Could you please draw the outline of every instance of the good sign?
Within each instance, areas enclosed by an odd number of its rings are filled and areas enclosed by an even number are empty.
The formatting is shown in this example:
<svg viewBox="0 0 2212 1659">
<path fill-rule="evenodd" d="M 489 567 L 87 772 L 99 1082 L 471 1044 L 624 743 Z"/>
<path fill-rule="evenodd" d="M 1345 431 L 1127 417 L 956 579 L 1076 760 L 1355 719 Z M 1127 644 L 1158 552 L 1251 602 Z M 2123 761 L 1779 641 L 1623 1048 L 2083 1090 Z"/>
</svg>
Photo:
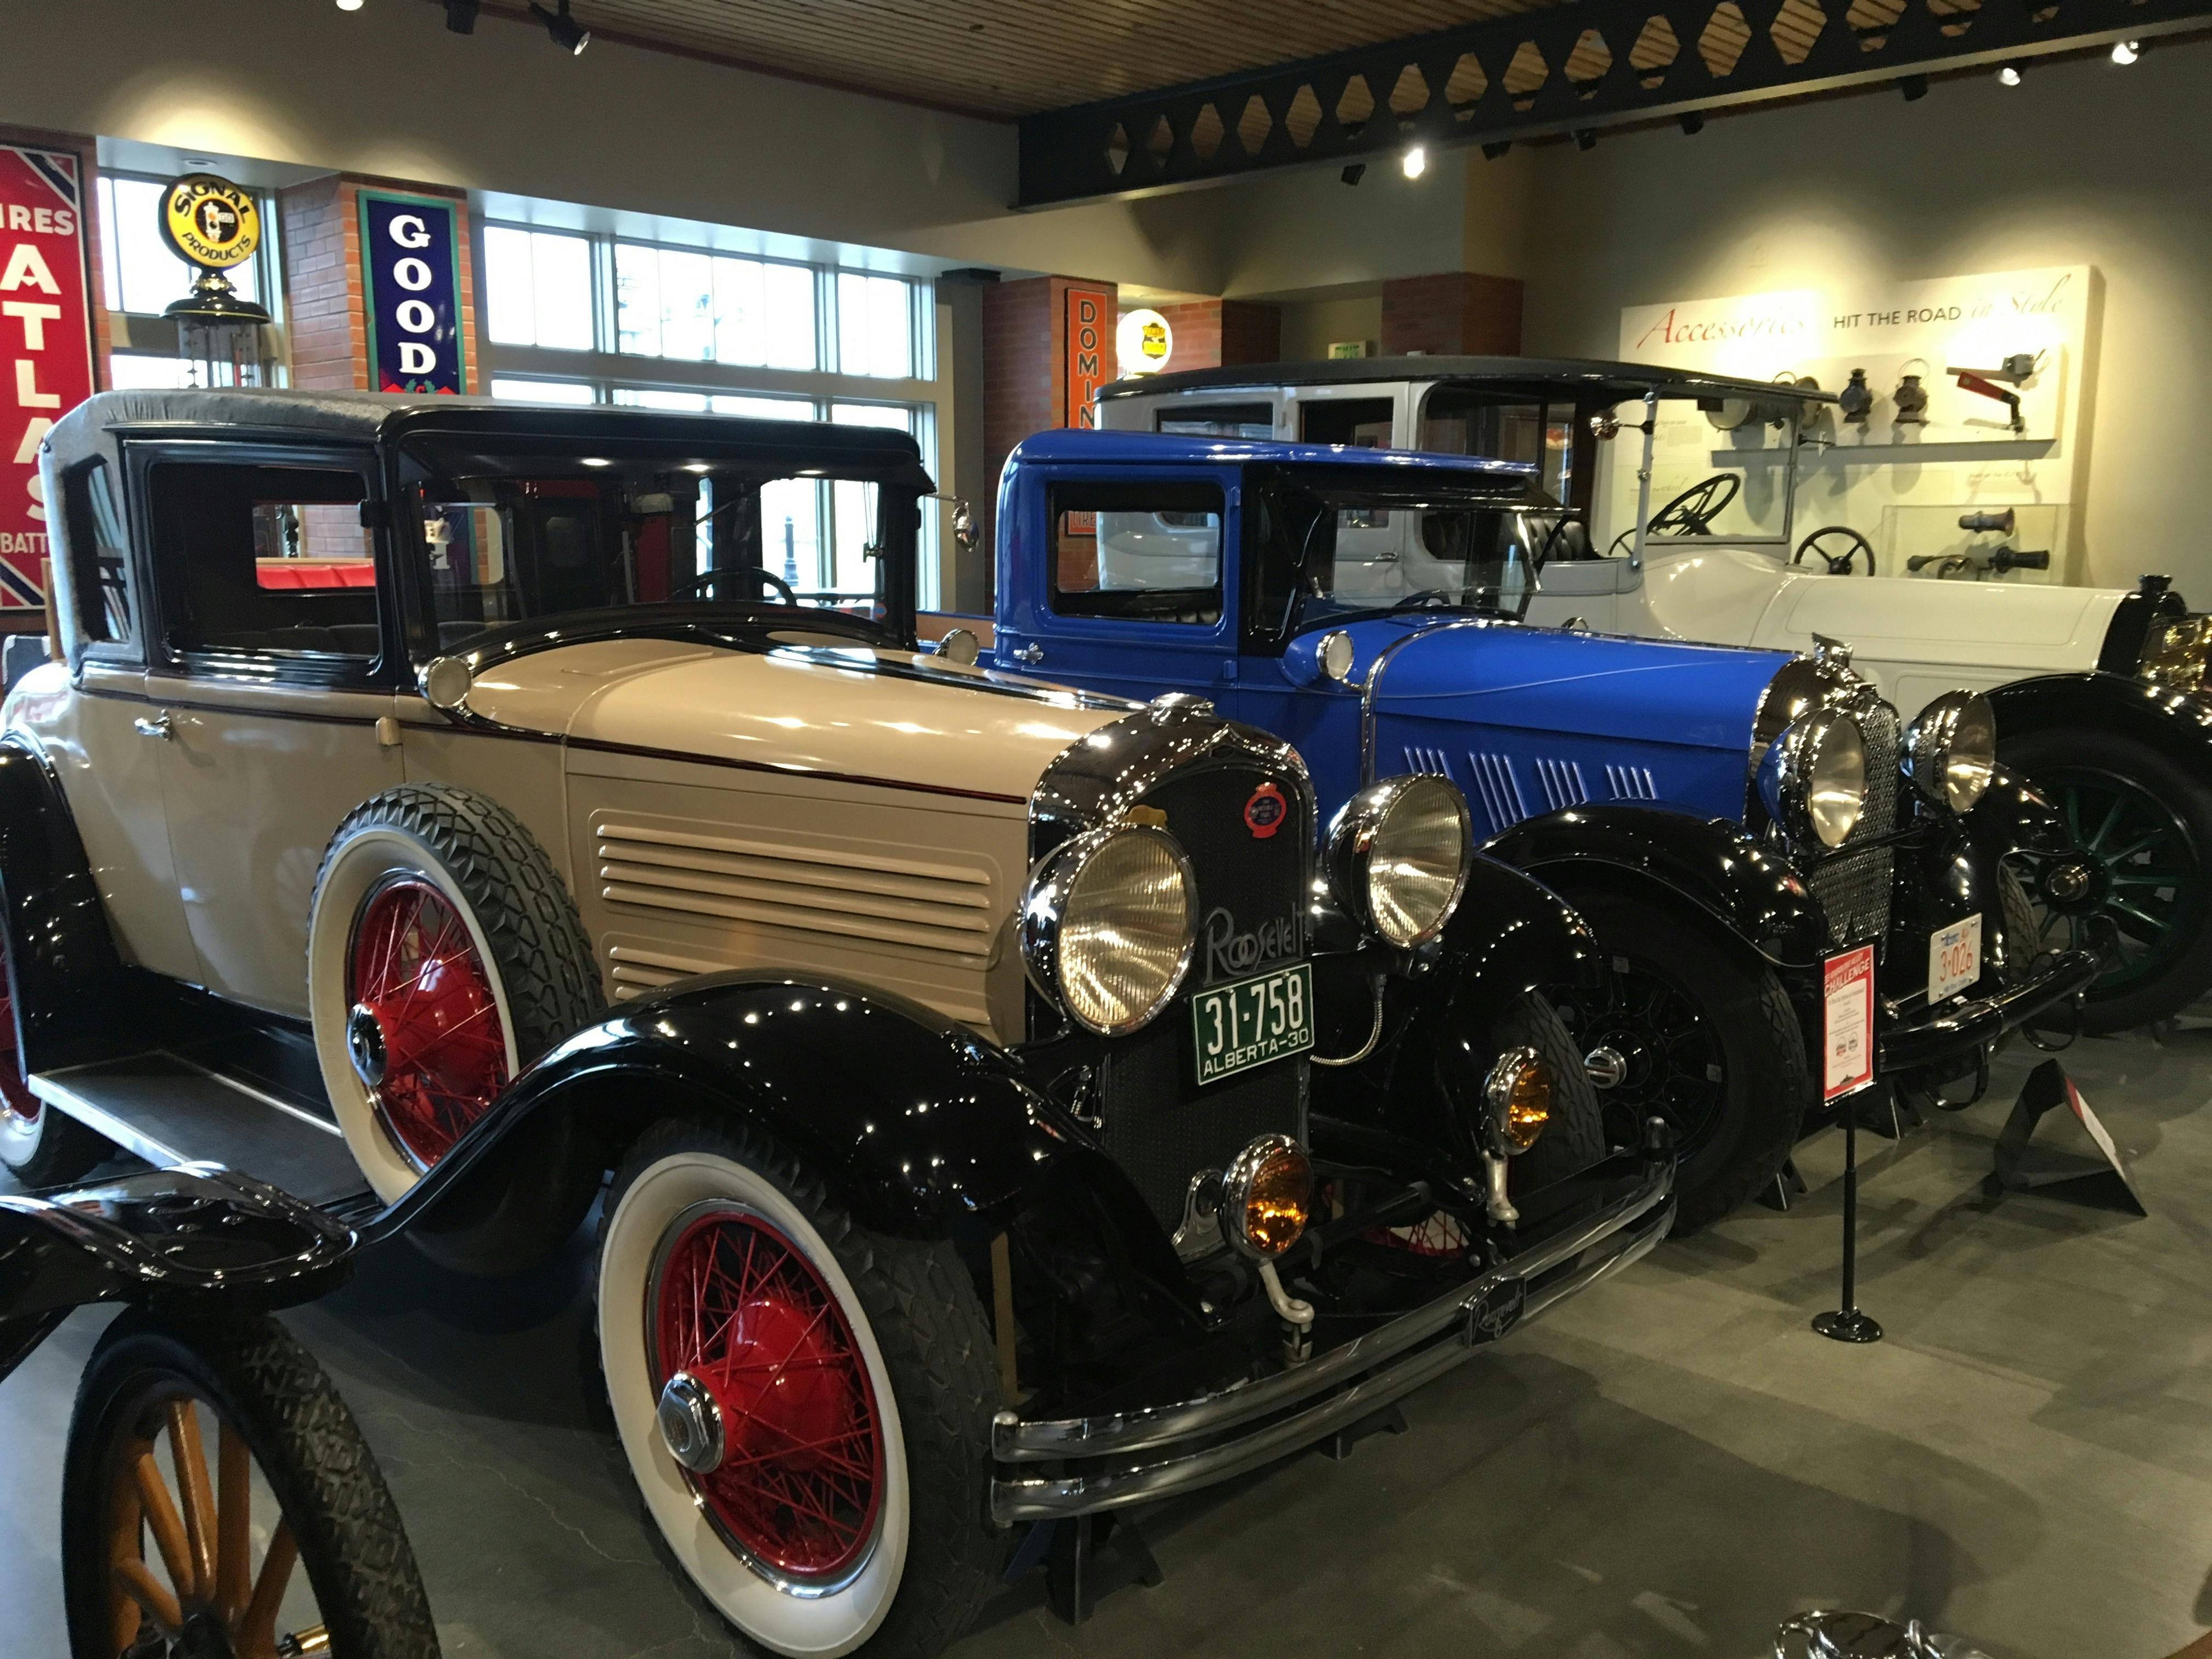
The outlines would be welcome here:
<svg viewBox="0 0 2212 1659">
<path fill-rule="evenodd" d="M 362 190 L 359 194 L 367 331 L 376 387 L 386 392 L 458 393 L 465 390 L 465 345 L 459 315 L 456 210 L 451 201 Z"/>
</svg>

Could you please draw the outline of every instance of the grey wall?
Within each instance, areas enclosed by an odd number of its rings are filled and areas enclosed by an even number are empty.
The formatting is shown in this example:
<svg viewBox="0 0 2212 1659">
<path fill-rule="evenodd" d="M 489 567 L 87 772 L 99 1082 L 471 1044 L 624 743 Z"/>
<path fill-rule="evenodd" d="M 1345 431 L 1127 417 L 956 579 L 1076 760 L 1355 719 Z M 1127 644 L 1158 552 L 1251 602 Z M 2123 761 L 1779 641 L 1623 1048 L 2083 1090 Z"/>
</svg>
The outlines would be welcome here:
<svg viewBox="0 0 2212 1659">
<path fill-rule="evenodd" d="M 2212 444 L 2212 44 L 2153 45 L 2135 66 L 2120 70 L 2102 60 L 2034 67 L 2019 88 L 2002 88 L 1993 73 L 1939 83 L 1913 105 L 1889 94 L 1849 98 L 1714 120 L 1694 139 L 1669 130 L 1604 140 L 1590 153 L 1550 146 L 1536 155 L 1536 198 L 1547 205 L 1530 239 L 1525 349 L 1575 355 L 1615 356 L 1621 307 L 1662 301 L 1802 287 L 1847 289 L 1854 277 L 1905 278 L 2087 263 L 2102 275 L 2101 349 L 2091 366 L 2086 580 L 2125 586 L 2144 569 L 2171 570 L 2199 609 L 2212 602 L 2212 550 L 2203 483 Z"/>
</svg>

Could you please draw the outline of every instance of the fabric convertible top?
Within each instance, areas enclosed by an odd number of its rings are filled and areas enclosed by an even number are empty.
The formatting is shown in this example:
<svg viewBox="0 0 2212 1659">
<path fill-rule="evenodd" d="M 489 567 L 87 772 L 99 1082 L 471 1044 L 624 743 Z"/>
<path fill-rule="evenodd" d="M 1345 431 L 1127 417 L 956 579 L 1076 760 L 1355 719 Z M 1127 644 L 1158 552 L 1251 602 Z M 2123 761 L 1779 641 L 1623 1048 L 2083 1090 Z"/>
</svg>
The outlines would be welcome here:
<svg viewBox="0 0 2212 1659">
<path fill-rule="evenodd" d="M 1103 387 L 1097 395 L 1102 399 L 1191 391 L 1419 380 L 1489 385 L 1504 391 L 1554 397 L 1563 392 L 1626 399 L 1656 391 L 1662 397 L 1786 398 L 1806 403 L 1834 403 L 1834 392 L 1802 391 L 1785 382 L 1759 381 L 1618 362 L 1506 356 L 1403 356 L 1210 368 L 1123 379 Z"/>
<path fill-rule="evenodd" d="M 221 427 L 232 437 L 322 437 L 363 442 L 393 440 L 417 432 L 486 439 L 550 440 L 584 449 L 594 442 L 627 441 L 677 448 L 701 457 L 788 463 L 838 477 L 905 485 L 926 492 L 935 489 L 911 434 L 887 428 L 764 420 L 607 405 L 550 407 L 477 398 L 264 389 L 152 389 L 100 392 L 56 422 L 45 443 L 62 469 L 114 451 L 112 434 L 124 429 L 142 436 L 198 436 Z"/>
</svg>

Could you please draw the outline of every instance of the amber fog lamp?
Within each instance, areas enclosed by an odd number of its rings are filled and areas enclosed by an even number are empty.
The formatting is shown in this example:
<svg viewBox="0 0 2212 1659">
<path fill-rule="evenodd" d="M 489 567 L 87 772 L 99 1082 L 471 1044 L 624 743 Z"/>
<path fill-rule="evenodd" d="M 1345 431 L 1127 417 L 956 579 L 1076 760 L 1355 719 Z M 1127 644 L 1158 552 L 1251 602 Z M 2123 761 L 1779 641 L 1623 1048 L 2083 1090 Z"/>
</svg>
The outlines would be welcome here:
<svg viewBox="0 0 2212 1659">
<path fill-rule="evenodd" d="M 1510 1050 L 1496 1062 L 1486 1082 L 1486 1096 L 1491 1112 L 1491 1126 L 1499 1144 L 1496 1149 L 1511 1157 L 1529 1150 L 1553 1121 L 1555 1083 L 1551 1070 L 1534 1048 L 1523 1047 Z"/>
<path fill-rule="evenodd" d="M 1224 1174 L 1220 1217 L 1225 1236 L 1241 1253 L 1256 1261 L 1273 1261 L 1294 1245 L 1305 1231 L 1313 1187 L 1311 1167 L 1304 1152 L 1289 1137 L 1278 1134 L 1261 1137 L 1246 1148 Z"/>
</svg>

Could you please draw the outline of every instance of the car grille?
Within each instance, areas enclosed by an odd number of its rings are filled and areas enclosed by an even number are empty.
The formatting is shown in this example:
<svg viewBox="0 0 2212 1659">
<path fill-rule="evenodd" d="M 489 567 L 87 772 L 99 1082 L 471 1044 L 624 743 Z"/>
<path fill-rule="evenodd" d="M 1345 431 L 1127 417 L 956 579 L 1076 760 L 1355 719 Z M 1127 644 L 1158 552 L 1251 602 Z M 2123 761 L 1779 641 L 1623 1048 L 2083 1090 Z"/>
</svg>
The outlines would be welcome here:
<svg viewBox="0 0 2212 1659">
<path fill-rule="evenodd" d="M 1854 852 L 1853 844 L 1887 836 L 1896 826 L 1899 777 L 1897 714 L 1886 702 L 1874 702 L 1856 710 L 1867 744 L 1868 793 L 1861 818 L 1843 847 L 1814 864 L 1809 884 L 1827 916 L 1832 944 L 1840 947 L 1879 941 L 1887 934 L 1893 896 L 1893 854 L 1887 845 Z"/>
<path fill-rule="evenodd" d="M 1294 781 L 1249 764 L 1203 767 L 1177 775 L 1146 793 L 1141 805 L 1159 810 L 1191 861 L 1198 890 L 1199 944 L 1188 982 L 1193 988 L 1237 980 L 1304 957 L 1303 904 L 1315 833 Z M 1304 1138 L 1308 1065 L 1304 1057 L 1276 1061 L 1199 1088 L 1194 1080 L 1192 1024 L 1188 996 L 1181 996 L 1141 1032 L 1107 1045 L 1099 1101 L 1101 1138 L 1166 1228 L 1178 1225 L 1190 1176 L 1201 1170 L 1221 1169 L 1256 1137 L 1273 1132 Z M 1289 808 L 1271 836 L 1256 837 L 1245 821 L 1245 807 L 1261 785 L 1276 781 Z"/>
</svg>

